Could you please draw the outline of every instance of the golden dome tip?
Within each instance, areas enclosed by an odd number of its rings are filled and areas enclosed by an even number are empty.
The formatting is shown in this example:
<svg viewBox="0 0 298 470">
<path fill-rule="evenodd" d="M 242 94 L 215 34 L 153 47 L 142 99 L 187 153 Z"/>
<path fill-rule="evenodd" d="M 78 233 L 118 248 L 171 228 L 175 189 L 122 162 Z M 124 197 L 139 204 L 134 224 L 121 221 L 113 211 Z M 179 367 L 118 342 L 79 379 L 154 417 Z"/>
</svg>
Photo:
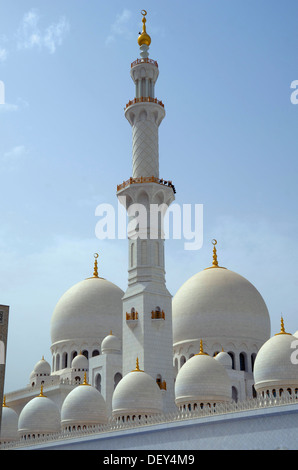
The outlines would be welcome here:
<svg viewBox="0 0 298 470">
<path fill-rule="evenodd" d="M 141 13 L 143 16 L 142 23 L 143 21 L 143 25 L 142 34 L 141 32 L 138 38 L 138 42 L 139 46 L 145 45 L 149 47 L 151 43 L 151 37 L 147 34 L 146 27 L 146 18 L 147 12 L 146 10 L 142 10 Z"/>
</svg>

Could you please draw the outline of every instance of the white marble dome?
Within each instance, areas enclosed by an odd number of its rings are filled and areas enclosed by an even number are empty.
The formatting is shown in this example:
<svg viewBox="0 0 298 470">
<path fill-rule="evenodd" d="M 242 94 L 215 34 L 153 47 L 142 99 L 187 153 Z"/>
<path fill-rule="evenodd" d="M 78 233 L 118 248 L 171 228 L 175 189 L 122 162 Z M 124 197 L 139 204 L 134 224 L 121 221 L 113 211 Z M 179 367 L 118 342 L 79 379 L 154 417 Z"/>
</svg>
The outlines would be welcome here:
<svg viewBox="0 0 298 470">
<path fill-rule="evenodd" d="M 103 424 L 107 422 L 107 409 L 105 401 L 103 397 L 99 391 L 84 381 L 84 383 L 79 385 L 70 392 L 65 399 L 61 409 L 61 424 L 63 428 L 81 426 L 89 426 Z"/>
<path fill-rule="evenodd" d="M 232 359 L 230 355 L 226 352 L 224 351 L 222 351 L 218 353 L 214 358 L 216 360 L 221 364 L 227 369 L 232 369 Z"/>
<path fill-rule="evenodd" d="M 138 363 L 136 369 L 123 377 L 118 384 L 113 394 L 112 405 L 112 415 L 116 418 L 120 417 L 147 416 L 162 413 L 162 392 L 154 379 L 150 375 L 139 369 Z"/>
<path fill-rule="evenodd" d="M 19 439 L 18 431 L 18 414 L 11 408 L 7 406 L 4 401 L 2 409 L 2 414 L 0 434 L 0 442 L 9 442 L 14 441 Z"/>
<path fill-rule="evenodd" d="M 102 354 L 119 354 L 121 351 L 121 343 L 118 337 L 110 333 L 110 335 L 106 336 L 102 342 L 101 346 L 101 350 Z"/>
<path fill-rule="evenodd" d="M 178 407 L 198 405 L 209 403 L 211 404 L 231 401 L 232 393 L 232 388 L 230 379 L 224 366 L 214 358 L 204 353 L 201 346 L 200 353 L 192 357 L 182 366 L 177 375 L 175 385 L 175 402 Z"/>
<path fill-rule="evenodd" d="M 51 373 L 51 367 L 49 363 L 42 357 L 42 359 L 36 363 L 33 370 L 33 374 L 35 374 L 39 376 L 49 376 Z"/>
<path fill-rule="evenodd" d="M 76 284 L 72 287 L 61 297 L 56 306 L 51 319 L 51 334 L 52 346 L 57 343 L 67 341 L 73 341 L 76 343 L 100 343 L 111 329 L 120 337 L 122 330 L 122 297 L 124 294 L 122 290 L 114 284 L 104 279 L 97 277 L 93 277 L 84 280 Z"/>
<path fill-rule="evenodd" d="M 256 357 L 254 365 L 254 383 L 255 388 L 258 393 L 275 390 L 277 392 L 282 389 L 284 392 L 288 389 L 294 390 L 298 388 L 298 367 L 297 363 L 293 362 L 291 357 L 298 345 L 292 342 L 298 341 L 296 337 L 285 332 L 282 324 L 281 332 L 270 338 L 260 349 Z M 296 346 L 293 348 L 293 344 Z"/>
<path fill-rule="evenodd" d="M 76 356 L 73 358 L 71 365 L 72 369 L 76 371 L 84 371 L 88 370 L 89 364 L 89 362 L 87 358 L 81 352 Z"/>
<path fill-rule="evenodd" d="M 239 274 L 224 268 L 216 267 L 206 269 L 196 274 L 184 283 L 173 298 L 173 341 L 175 346 L 186 342 L 197 341 L 201 338 L 221 343 L 221 337 L 227 342 L 253 341 L 259 346 L 265 342 L 270 336 L 270 318 L 265 302 L 256 288 L 247 280 Z"/>
<path fill-rule="evenodd" d="M 55 403 L 50 399 L 43 395 L 43 391 L 39 396 L 32 399 L 25 405 L 20 414 L 18 422 L 18 431 L 20 436 L 36 435 L 45 435 L 60 432 L 61 428 L 61 418 L 59 409 Z"/>
</svg>

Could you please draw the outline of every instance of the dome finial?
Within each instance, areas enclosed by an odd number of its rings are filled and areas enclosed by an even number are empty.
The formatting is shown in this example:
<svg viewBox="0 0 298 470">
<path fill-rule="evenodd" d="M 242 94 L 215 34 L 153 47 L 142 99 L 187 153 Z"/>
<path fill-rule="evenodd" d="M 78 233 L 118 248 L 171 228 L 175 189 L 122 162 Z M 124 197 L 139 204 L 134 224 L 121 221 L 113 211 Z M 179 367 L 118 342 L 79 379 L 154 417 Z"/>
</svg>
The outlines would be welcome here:
<svg viewBox="0 0 298 470">
<path fill-rule="evenodd" d="M 82 384 L 80 385 L 89 385 L 90 387 L 90 385 L 87 381 L 87 375 L 85 371 L 84 376 L 84 380 Z"/>
<path fill-rule="evenodd" d="M 136 361 L 136 368 L 131 372 L 143 372 L 139 367 L 139 360 L 137 356 Z"/>
<path fill-rule="evenodd" d="M 200 343 L 200 350 L 198 354 L 196 355 L 208 355 L 208 354 L 204 352 L 203 347 L 203 342 L 201 338 Z"/>
<path fill-rule="evenodd" d="M 96 252 L 94 255 L 95 260 L 94 263 L 94 268 L 93 277 L 99 278 L 98 277 L 98 264 L 97 260 L 99 256 L 98 252 L 97 254 Z"/>
<path fill-rule="evenodd" d="M 41 384 L 41 387 L 39 397 L 45 397 L 45 395 L 43 393 L 43 387 L 44 389 L 43 384 Z"/>
<path fill-rule="evenodd" d="M 213 246 L 213 259 L 212 266 L 204 269 L 218 268 L 225 269 L 227 268 L 222 268 L 222 267 L 218 265 L 217 252 L 216 246 L 217 244 L 217 240 L 213 238 L 211 242 Z"/>
<path fill-rule="evenodd" d="M 216 248 L 217 242 L 216 238 L 215 240 L 214 238 L 212 241 L 213 247 L 214 245 L 213 250 L 213 261 L 212 266 L 214 267 L 218 267 L 217 252 Z"/>
<path fill-rule="evenodd" d="M 281 329 L 279 333 L 275 334 L 276 337 L 276 335 L 285 334 L 290 335 L 290 333 L 287 333 L 285 330 L 283 317 L 281 314 Z"/>
<path fill-rule="evenodd" d="M 7 407 L 6 402 L 6 395 L 4 395 L 3 398 L 3 405 L 1 406 L 6 407 Z"/>
<path fill-rule="evenodd" d="M 146 29 L 146 18 L 147 12 L 146 10 L 142 10 L 141 13 L 143 16 L 142 23 L 143 21 L 143 27 L 142 32 L 138 38 L 138 42 L 139 46 L 143 46 L 144 45 L 148 47 L 149 47 L 151 43 L 151 39 L 149 35 L 147 34 Z"/>
</svg>

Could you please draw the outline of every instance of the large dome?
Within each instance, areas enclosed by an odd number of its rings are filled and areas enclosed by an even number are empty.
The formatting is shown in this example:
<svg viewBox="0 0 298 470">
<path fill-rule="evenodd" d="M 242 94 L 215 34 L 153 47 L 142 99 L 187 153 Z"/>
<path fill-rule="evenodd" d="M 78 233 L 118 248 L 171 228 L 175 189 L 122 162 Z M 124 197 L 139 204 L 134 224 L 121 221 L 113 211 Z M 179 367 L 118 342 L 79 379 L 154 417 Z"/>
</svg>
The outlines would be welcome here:
<svg viewBox="0 0 298 470">
<path fill-rule="evenodd" d="M 53 345 L 58 342 L 63 341 L 94 341 L 100 343 L 108 334 L 112 330 L 121 338 L 122 324 L 122 297 L 124 293 L 121 289 L 114 284 L 102 278 L 96 277 L 91 277 L 76 284 L 67 291 L 59 300 L 53 313 L 51 321 L 51 338 Z"/>
<path fill-rule="evenodd" d="M 212 338 L 217 340 L 222 339 L 234 341 L 250 340 L 262 344 L 270 337 L 270 317 L 265 303 L 259 292 L 250 282 L 240 275 L 227 269 L 218 267 L 212 267 L 199 272 L 186 281 L 178 291 L 173 300 L 173 339 L 174 345 L 189 341 Z"/>
</svg>

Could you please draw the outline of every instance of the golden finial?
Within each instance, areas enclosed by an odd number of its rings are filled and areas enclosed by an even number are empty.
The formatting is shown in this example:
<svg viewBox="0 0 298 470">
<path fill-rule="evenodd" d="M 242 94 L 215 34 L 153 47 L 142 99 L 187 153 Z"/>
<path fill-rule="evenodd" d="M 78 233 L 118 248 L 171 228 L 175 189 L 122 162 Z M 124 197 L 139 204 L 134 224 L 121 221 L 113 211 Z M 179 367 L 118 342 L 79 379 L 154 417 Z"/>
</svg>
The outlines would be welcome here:
<svg viewBox="0 0 298 470">
<path fill-rule="evenodd" d="M 44 389 L 43 384 L 41 384 L 41 387 L 39 397 L 45 397 L 45 395 L 43 393 L 43 387 Z"/>
<path fill-rule="evenodd" d="M 214 267 L 218 267 L 217 252 L 216 248 L 217 242 L 216 238 L 215 240 L 214 238 L 212 241 L 213 247 L 214 245 L 213 250 L 213 261 L 212 266 Z"/>
<path fill-rule="evenodd" d="M 143 372 L 139 367 L 139 360 L 137 356 L 136 363 L 136 368 L 131 372 Z"/>
<path fill-rule="evenodd" d="M 94 255 L 95 260 L 94 263 L 94 268 L 93 277 L 98 278 L 98 264 L 97 260 L 99 256 L 98 252 L 97 254 L 96 252 Z"/>
<path fill-rule="evenodd" d="M 284 325 L 284 321 L 282 315 L 281 317 L 281 329 L 279 333 L 275 334 L 275 336 L 278 335 L 285 334 L 290 335 L 290 333 L 287 333 L 285 330 Z"/>
<path fill-rule="evenodd" d="M 227 268 L 223 268 L 218 265 L 217 252 L 216 246 L 217 244 L 217 240 L 215 239 L 212 240 L 213 250 L 213 259 L 212 266 L 204 269 L 218 268 L 225 269 Z"/>
<path fill-rule="evenodd" d="M 147 34 L 146 29 L 146 19 L 145 17 L 147 14 L 146 10 L 142 10 L 141 13 L 143 16 L 142 23 L 143 21 L 143 27 L 142 32 L 138 38 L 138 42 L 139 46 L 145 45 L 150 46 L 151 42 L 151 39 L 149 35 Z"/>
<path fill-rule="evenodd" d="M 113 335 L 112 330 L 110 330 L 110 335 Z"/>
<path fill-rule="evenodd" d="M 204 352 L 203 347 L 203 342 L 201 338 L 200 343 L 200 350 L 198 354 L 196 355 L 207 355 L 208 357 L 208 354 Z"/>
<path fill-rule="evenodd" d="M 89 385 L 90 387 L 90 385 L 87 381 L 87 375 L 85 371 L 84 376 L 84 380 L 82 384 L 80 385 Z"/>
<path fill-rule="evenodd" d="M 6 405 L 6 397 L 4 394 L 3 399 L 3 405 L 1 406 L 5 407 L 9 407 Z"/>
</svg>

